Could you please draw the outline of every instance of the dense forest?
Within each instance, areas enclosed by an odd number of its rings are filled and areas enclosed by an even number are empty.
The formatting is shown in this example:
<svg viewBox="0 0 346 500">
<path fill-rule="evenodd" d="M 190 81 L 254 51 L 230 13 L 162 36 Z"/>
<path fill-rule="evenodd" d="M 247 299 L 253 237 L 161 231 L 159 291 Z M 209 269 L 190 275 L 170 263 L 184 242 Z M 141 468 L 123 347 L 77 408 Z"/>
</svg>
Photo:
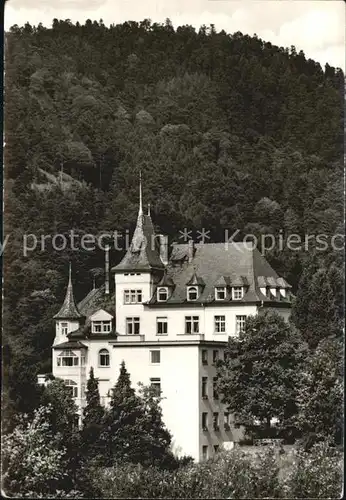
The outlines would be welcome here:
<svg viewBox="0 0 346 500">
<path fill-rule="evenodd" d="M 246 234 L 301 235 L 325 234 L 329 244 L 321 250 L 312 240 L 307 249 L 294 250 L 276 248 L 266 253 L 268 260 L 292 285 L 295 298 L 293 318 L 312 350 L 329 335 L 341 335 L 343 318 L 343 251 L 333 249 L 329 239 L 336 234 L 343 234 L 343 133 L 344 75 L 341 69 L 321 66 L 293 48 L 279 48 L 256 37 L 235 33 L 231 35 L 203 26 L 198 30 L 189 25 L 173 28 L 170 21 L 160 25 L 147 20 L 106 26 L 101 22 L 88 21 L 83 25 L 55 19 L 51 29 L 38 25 L 13 26 L 6 35 L 5 58 L 5 233 L 8 237 L 4 254 L 5 285 L 4 292 L 4 374 L 7 411 L 31 411 L 35 406 L 34 382 L 38 372 L 50 371 L 50 349 L 54 334 L 53 316 L 59 308 L 65 292 L 68 262 L 72 261 L 76 295 L 79 300 L 93 287 L 93 273 L 99 285 L 103 279 L 103 251 L 54 251 L 48 247 L 23 254 L 23 234 L 42 235 L 67 234 L 72 229 L 78 234 L 133 230 L 138 206 L 138 173 L 142 172 L 144 201 L 151 204 L 152 218 L 158 229 L 178 242 L 180 229 L 189 228 L 194 236 L 203 228 L 210 231 L 210 241 L 223 241 L 225 229 L 241 238 Z M 123 254 L 112 249 L 111 264 L 115 265 Z"/>
</svg>

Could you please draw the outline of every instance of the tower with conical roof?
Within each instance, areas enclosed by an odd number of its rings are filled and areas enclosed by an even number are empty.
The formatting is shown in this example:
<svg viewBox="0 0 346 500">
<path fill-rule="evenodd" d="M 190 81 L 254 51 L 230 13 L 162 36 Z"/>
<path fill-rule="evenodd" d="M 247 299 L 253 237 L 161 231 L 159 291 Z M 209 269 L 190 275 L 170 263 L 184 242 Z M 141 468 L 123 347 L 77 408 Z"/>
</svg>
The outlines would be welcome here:
<svg viewBox="0 0 346 500">
<path fill-rule="evenodd" d="M 56 325 L 56 334 L 54 342 L 54 345 L 56 345 L 67 341 L 68 339 L 67 335 L 71 332 L 77 330 L 79 327 L 83 317 L 79 311 L 74 298 L 73 288 L 72 281 L 72 275 L 71 262 L 69 268 L 69 278 L 65 298 L 63 303 L 60 309 L 57 314 L 53 317 L 55 321 Z"/>
<path fill-rule="evenodd" d="M 133 235 L 131 243 L 120 263 L 111 269 L 115 276 L 115 293 L 116 329 L 118 334 L 140 334 L 142 330 L 140 312 L 143 308 L 142 304 L 150 300 L 156 283 L 162 278 L 165 266 L 160 254 L 160 235 L 156 235 L 150 213 L 150 209 L 146 214 L 143 212 L 142 181 L 140 174 L 139 185 L 139 207 L 136 226 Z"/>
</svg>

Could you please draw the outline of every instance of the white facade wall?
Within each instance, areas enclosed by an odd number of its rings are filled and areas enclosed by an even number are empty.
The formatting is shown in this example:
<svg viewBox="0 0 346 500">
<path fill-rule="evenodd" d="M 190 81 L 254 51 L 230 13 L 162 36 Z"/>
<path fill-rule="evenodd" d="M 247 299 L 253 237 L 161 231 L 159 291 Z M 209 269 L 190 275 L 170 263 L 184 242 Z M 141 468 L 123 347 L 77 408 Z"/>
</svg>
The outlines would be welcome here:
<svg viewBox="0 0 346 500">
<path fill-rule="evenodd" d="M 163 419 L 173 438 L 173 451 L 178 455 L 190 455 L 197 461 L 201 460 L 203 447 L 208 446 L 208 457 L 213 455 L 215 446 L 231 447 L 242 435 L 242 429 L 235 429 L 231 422 L 230 430 L 224 429 L 224 408 L 220 401 L 213 398 L 213 379 L 216 375 L 216 369 L 213 363 L 213 350 L 219 350 L 221 358 L 229 336 L 236 336 L 236 316 L 246 316 L 255 315 L 266 308 L 234 301 L 225 306 L 217 304 L 208 307 L 195 305 L 150 307 L 144 304 L 124 304 L 124 291 L 129 289 L 142 291 L 142 301 L 146 302 L 151 299 L 154 289 L 154 284 L 150 273 L 115 274 L 115 309 L 116 313 L 115 328 L 119 336 L 117 340 L 111 340 L 102 337 L 82 340 L 87 349 L 73 350 L 80 358 L 79 366 L 65 367 L 57 367 L 58 349 L 53 349 L 53 374 L 57 377 L 76 381 L 78 385 L 78 396 L 76 402 L 82 409 L 85 403 L 84 393 L 91 366 L 98 381 L 101 400 L 106 405 L 109 401 L 109 392 L 118 379 L 121 362 L 124 361 L 134 388 L 138 388 L 139 382 L 149 386 L 151 378 L 159 378 L 161 382 Z M 126 317 L 140 317 L 140 336 L 126 335 Z M 199 316 L 199 334 L 185 334 L 185 316 Z M 168 335 L 157 335 L 157 317 L 167 317 Z M 110 357 L 110 367 L 104 367 L 99 365 L 99 353 L 100 349 L 107 349 Z M 222 333 L 215 332 L 215 316 L 225 316 L 226 332 Z M 57 321 L 55 345 L 65 342 L 69 339 L 61 333 L 61 323 L 67 321 Z M 208 377 L 208 399 L 202 399 L 202 377 Z M 150 350 L 160 350 L 160 363 L 151 364 Z M 274 308 L 287 321 L 290 315 L 290 308 Z M 208 432 L 202 429 L 202 412 L 208 412 Z M 213 416 L 215 412 L 219 412 L 219 430 L 213 429 Z M 68 333 L 79 328 L 78 322 L 68 321 Z M 208 350 L 208 364 L 202 364 L 201 350 Z M 95 313 L 92 318 L 103 319 L 104 313 Z M 81 355 L 85 356 L 85 366 L 81 365 Z"/>
<path fill-rule="evenodd" d="M 79 328 L 79 322 L 77 321 L 65 320 L 57 320 L 56 323 L 56 333 L 53 345 L 57 345 L 61 343 L 66 342 L 68 341 L 68 337 L 64 334 L 62 332 L 62 324 L 67 324 L 67 333 L 73 332 Z"/>
</svg>

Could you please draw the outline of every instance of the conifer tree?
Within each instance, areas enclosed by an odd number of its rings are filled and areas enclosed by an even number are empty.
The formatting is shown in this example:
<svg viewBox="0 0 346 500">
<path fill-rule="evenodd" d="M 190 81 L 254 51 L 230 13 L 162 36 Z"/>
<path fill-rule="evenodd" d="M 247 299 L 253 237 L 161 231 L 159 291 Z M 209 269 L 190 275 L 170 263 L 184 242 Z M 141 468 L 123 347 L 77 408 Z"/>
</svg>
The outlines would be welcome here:
<svg viewBox="0 0 346 500">
<path fill-rule="evenodd" d="M 118 380 L 113 389 L 109 408 L 105 417 L 105 427 L 102 438 L 105 451 L 104 457 L 106 465 L 110 465 L 119 460 L 137 463 L 141 463 L 145 448 L 146 441 L 145 437 L 146 431 L 145 432 L 146 419 L 144 406 L 140 397 L 135 394 L 135 390 L 131 387 L 131 383 L 129 374 L 126 369 L 124 361 L 122 363 Z"/>
<path fill-rule="evenodd" d="M 100 437 L 103 429 L 104 409 L 100 403 L 100 398 L 98 386 L 98 381 L 94 376 L 93 368 L 91 366 L 89 377 L 87 384 L 86 401 L 86 405 L 83 411 L 83 426 L 81 434 L 83 453 L 85 457 L 94 458 L 101 452 L 101 446 Z"/>
<path fill-rule="evenodd" d="M 146 419 L 145 425 L 146 437 L 146 453 L 143 457 L 143 463 L 149 465 L 153 465 L 164 468 L 173 468 L 177 466 L 177 462 L 170 448 L 172 438 L 162 419 L 162 410 L 160 404 L 162 399 L 152 387 L 141 385 L 140 392 L 145 411 Z"/>
</svg>

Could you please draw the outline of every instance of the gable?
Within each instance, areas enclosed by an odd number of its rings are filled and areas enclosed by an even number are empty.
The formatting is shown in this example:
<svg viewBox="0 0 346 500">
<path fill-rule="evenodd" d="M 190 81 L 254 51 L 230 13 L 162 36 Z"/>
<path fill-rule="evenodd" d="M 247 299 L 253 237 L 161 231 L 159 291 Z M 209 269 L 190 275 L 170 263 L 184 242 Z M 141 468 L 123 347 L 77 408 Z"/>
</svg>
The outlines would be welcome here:
<svg viewBox="0 0 346 500">
<path fill-rule="evenodd" d="M 100 309 L 94 313 L 90 318 L 91 321 L 109 321 L 113 319 L 113 316 L 104 310 L 102 309 Z"/>
</svg>

